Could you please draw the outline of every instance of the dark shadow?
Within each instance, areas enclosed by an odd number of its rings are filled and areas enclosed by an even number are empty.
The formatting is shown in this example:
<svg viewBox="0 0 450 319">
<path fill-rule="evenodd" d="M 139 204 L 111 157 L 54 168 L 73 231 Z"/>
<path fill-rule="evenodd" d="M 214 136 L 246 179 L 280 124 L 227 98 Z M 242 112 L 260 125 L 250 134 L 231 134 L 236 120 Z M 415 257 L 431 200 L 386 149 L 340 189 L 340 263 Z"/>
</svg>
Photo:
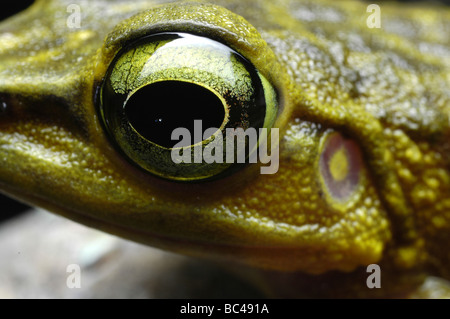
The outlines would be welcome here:
<svg viewBox="0 0 450 319">
<path fill-rule="evenodd" d="M 261 291 L 229 272 L 216 265 L 207 262 L 194 259 L 186 259 L 186 262 L 182 263 L 171 269 L 167 269 L 167 275 L 152 283 L 152 288 L 155 292 L 157 298 L 194 299 L 258 299 L 265 298 Z"/>
<path fill-rule="evenodd" d="M 14 1 L 10 1 L 6 4 L 3 4 L 0 13 L 0 21 L 5 19 L 25 9 L 31 5 L 34 1 L 30 0 L 16 0 Z"/>
<path fill-rule="evenodd" d="M 28 206 L 10 198 L 4 195 L 0 194 L 0 223 L 6 220 L 16 216 L 30 210 L 31 207 Z"/>
</svg>

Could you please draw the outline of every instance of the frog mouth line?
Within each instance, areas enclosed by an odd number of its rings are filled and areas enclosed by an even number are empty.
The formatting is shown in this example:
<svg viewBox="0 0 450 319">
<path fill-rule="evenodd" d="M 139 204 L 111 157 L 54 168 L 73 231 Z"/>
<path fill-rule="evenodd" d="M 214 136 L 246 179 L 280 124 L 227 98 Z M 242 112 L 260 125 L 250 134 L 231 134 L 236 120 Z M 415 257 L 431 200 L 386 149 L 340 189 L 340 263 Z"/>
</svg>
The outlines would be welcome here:
<svg viewBox="0 0 450 319">
<path fill-rule="evenodd" d="M 136 229 L 97 218 L 69 208 L 65 208 L 57 203 L 42 198 L 6 184 L 0 181 L 1 192 L 19 201 L 25 201 L 31 205 L 45 209 L 70 220 L 124 239 L 134 241 L 155 248 L 163 249 L 183 255 L 222 262 L 233 262 L 238 264 L 278 271 L 305 271 L 312 274 L 321 274 L 330 270 L 330 264 L 325 263 L 323 267 L 311 269 L 308 264 L 303 264 L 302 258 L 298 258 L 297 262 L 292 262 L 292 256 L 301 256 L 303 251 L 308 252 L 308 247 L 298 247 L 277 245 L 253 245 L 245 244 L 241 245 L 218 243 L 213 244 L 203 241 L 175 238 L 159 234 Z M 362 256 L 348 263 L 331 265 L 334 269 L 349 272 L 366 263 L 377 262 L 383 255 L 379 255 L 376 260 L 366 260 L 367 256 Z"/>
</svg>

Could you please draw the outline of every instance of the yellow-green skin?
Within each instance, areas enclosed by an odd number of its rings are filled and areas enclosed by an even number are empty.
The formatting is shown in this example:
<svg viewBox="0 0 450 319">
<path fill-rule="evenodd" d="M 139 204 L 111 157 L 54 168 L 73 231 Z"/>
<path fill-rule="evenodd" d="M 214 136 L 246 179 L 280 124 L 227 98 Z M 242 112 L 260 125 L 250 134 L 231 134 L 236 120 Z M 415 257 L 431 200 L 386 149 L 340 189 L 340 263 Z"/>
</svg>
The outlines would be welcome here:
<svg viewBox="0 0 450 319">
<path fill-rule="evenodd" d="M 287 296 L 302 296 L 306 293 L 321 296 L 406 296 L 429 275 L 450 279 L 450 78 L 450 11 L 446 8 L 408 7 L 398 4 L 381 4 L 382 28 L 367 28 L 367 4 L 351 1 L 261 1 L 225 0 L 213 3 L 149 1 L 80 1 L 81 28 L 68 28 L 72 12 L 67 7 L 77 0 L 39 1 L 26 11 L 0 24 L 0 165 L 0 187 L 4 192 L 24 201 L 44 207 L 82 223 L 134 240 L 180 253 L 242 263 L 264 269 L 275 278 L 289 278 L 290 287 L 280 285 L 282 279 L 267 280 L 270 290 L 287 289 Z M 280 169 L 275 175 L 260 175 L 259 165 L 249 165 L 238 173 L 213 182 L 189 184 L 174 183 L 151 176 L 132 165 L 114 149 L 100 123 L 96 109 L 96 92 L 111 61 L 124 44 L 145 35 L 164 31 L 183 31 L 205 36 L 225 43 L 247 58 L 278 92 L 279 110 L 274 126 L 280 129 Z M 325 136 L 334 131 L 345 133 L 359 144 L 365 159 L 357 192 L 346 202 L 339 202 L 328 194 L 321 180 L 318 162 Z M 366 286 L 366 266 L 377 262 L 382 268 L 383 288 L 370 290 Z M 312 288 L 298 283 L 322 283 Z"/>
</svg>

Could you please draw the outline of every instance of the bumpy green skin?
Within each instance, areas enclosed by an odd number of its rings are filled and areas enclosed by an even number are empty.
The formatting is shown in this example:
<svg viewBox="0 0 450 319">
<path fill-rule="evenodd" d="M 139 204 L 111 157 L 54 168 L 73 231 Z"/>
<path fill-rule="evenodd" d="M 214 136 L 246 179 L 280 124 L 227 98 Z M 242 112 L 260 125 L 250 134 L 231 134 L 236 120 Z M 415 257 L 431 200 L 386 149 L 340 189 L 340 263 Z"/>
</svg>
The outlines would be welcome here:
<svg viewBox="0 0 450 319">
<path fill-rule="evenodd" d="M 0 115 L 0 189 L 27 202 L 47 208 L 77 221 L 141 242 L 186 254 L 240 262 L 270 270 L 298 272 L 285 274 L 270 272 L 265 284 L 273 291 L 283 288 L 287 296 L 302 296 L 301 284 L 307 285 L 310 292 L 322 296 L 405 296 L 416 288 L 428 273 L 450 279 L 450 251 L 446 245 L 450 239 L 450 46 L 448 36 L 450 13 L 446 8 L 408 8 L 387 4 L 381 6 L 382 24 L 381 29 L 368 29 L 365 3 L 340 1 L 215 1 L 213 5 L 188 2 L 154 6 L 165 1 L 81 1 L 81 28 L 69 29 L 67 6 L 78 1 L 63 1 L 39 1 L 27 11 L 0 24 L 0 101 L 5 108 Z M 278 91 L 280 110 L 274 126 L 280 129 L 280 169 L 276 175 L 260 175 L 258 165 L 252 165 L 229 177 L 211 183 L 186 185 L 173 183 L 149 176 L 131 165 L 114 150 L 100 124 L 95 105 L 97 88 L 116 53 L 127 43 L 144 35 L 163 31 L 182 31 L 210 37 L 228 45 L 249 59 Z M 365 164 L 357 193 L 346 203 L 334 202 L 321 187 L 317 165 L 323 139 L 331 130 L 345 133 L 359 143 L 364 155 Z M 372 263 L 380 263 L 383 273 L 383 289 L 369 290 L 365 285 L 365 267 Z M 310 289 L 311 282 L 322 289 Z"/>
</svg>

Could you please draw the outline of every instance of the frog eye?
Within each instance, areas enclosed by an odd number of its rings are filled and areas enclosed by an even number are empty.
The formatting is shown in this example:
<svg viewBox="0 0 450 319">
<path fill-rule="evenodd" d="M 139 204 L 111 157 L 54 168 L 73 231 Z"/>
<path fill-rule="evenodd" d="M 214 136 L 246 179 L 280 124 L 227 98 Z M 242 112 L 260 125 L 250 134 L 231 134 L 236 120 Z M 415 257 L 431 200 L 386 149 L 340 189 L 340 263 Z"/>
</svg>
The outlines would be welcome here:
<svg viewBox="0 0 450 319">
<path fill-rule="evenodd" d="M 351 199 L 355 199 L 359 185 L 361 184 L 362 158 L 360 149 L 358 145 L 355 141 L 345 138 L 342 134 L 335 132 L 326 135 L 320 147 L 319 170 L 321 183 L 327 197 L 333 206 L 338 207 Z"/>
<path fill-rule="evenodd" d="M 100 117 L 108 135 L 119 151 L 134 164 L 148 172 L 167 179 L 182 181 L 196 181 L 216 178 L 234 170 L 238 165 L 226 158 L 227 139 L 236 138 L 228 134 L 228 129 L 252 129 L 270 128 L 274 122 L 278 107 L 275 90 L 262 74 L 258 72 L 248 60 L 231 48 L 212 39 L 185 33 L 159 33 L 141 38 L 123 48 L 115 57 L 108 69 L 101 87 L 99 109 Z M 246 137 L 247 160 L 257 148 Z M 210 157 L 198 157 L 198 152 L 212 149 L 213 162 Z M 174 152 L 183 156 L 184 161 L 174 160 Z M 216 147 L 221 147 L 223 151 L 219 153 Z"/>
</svg>

